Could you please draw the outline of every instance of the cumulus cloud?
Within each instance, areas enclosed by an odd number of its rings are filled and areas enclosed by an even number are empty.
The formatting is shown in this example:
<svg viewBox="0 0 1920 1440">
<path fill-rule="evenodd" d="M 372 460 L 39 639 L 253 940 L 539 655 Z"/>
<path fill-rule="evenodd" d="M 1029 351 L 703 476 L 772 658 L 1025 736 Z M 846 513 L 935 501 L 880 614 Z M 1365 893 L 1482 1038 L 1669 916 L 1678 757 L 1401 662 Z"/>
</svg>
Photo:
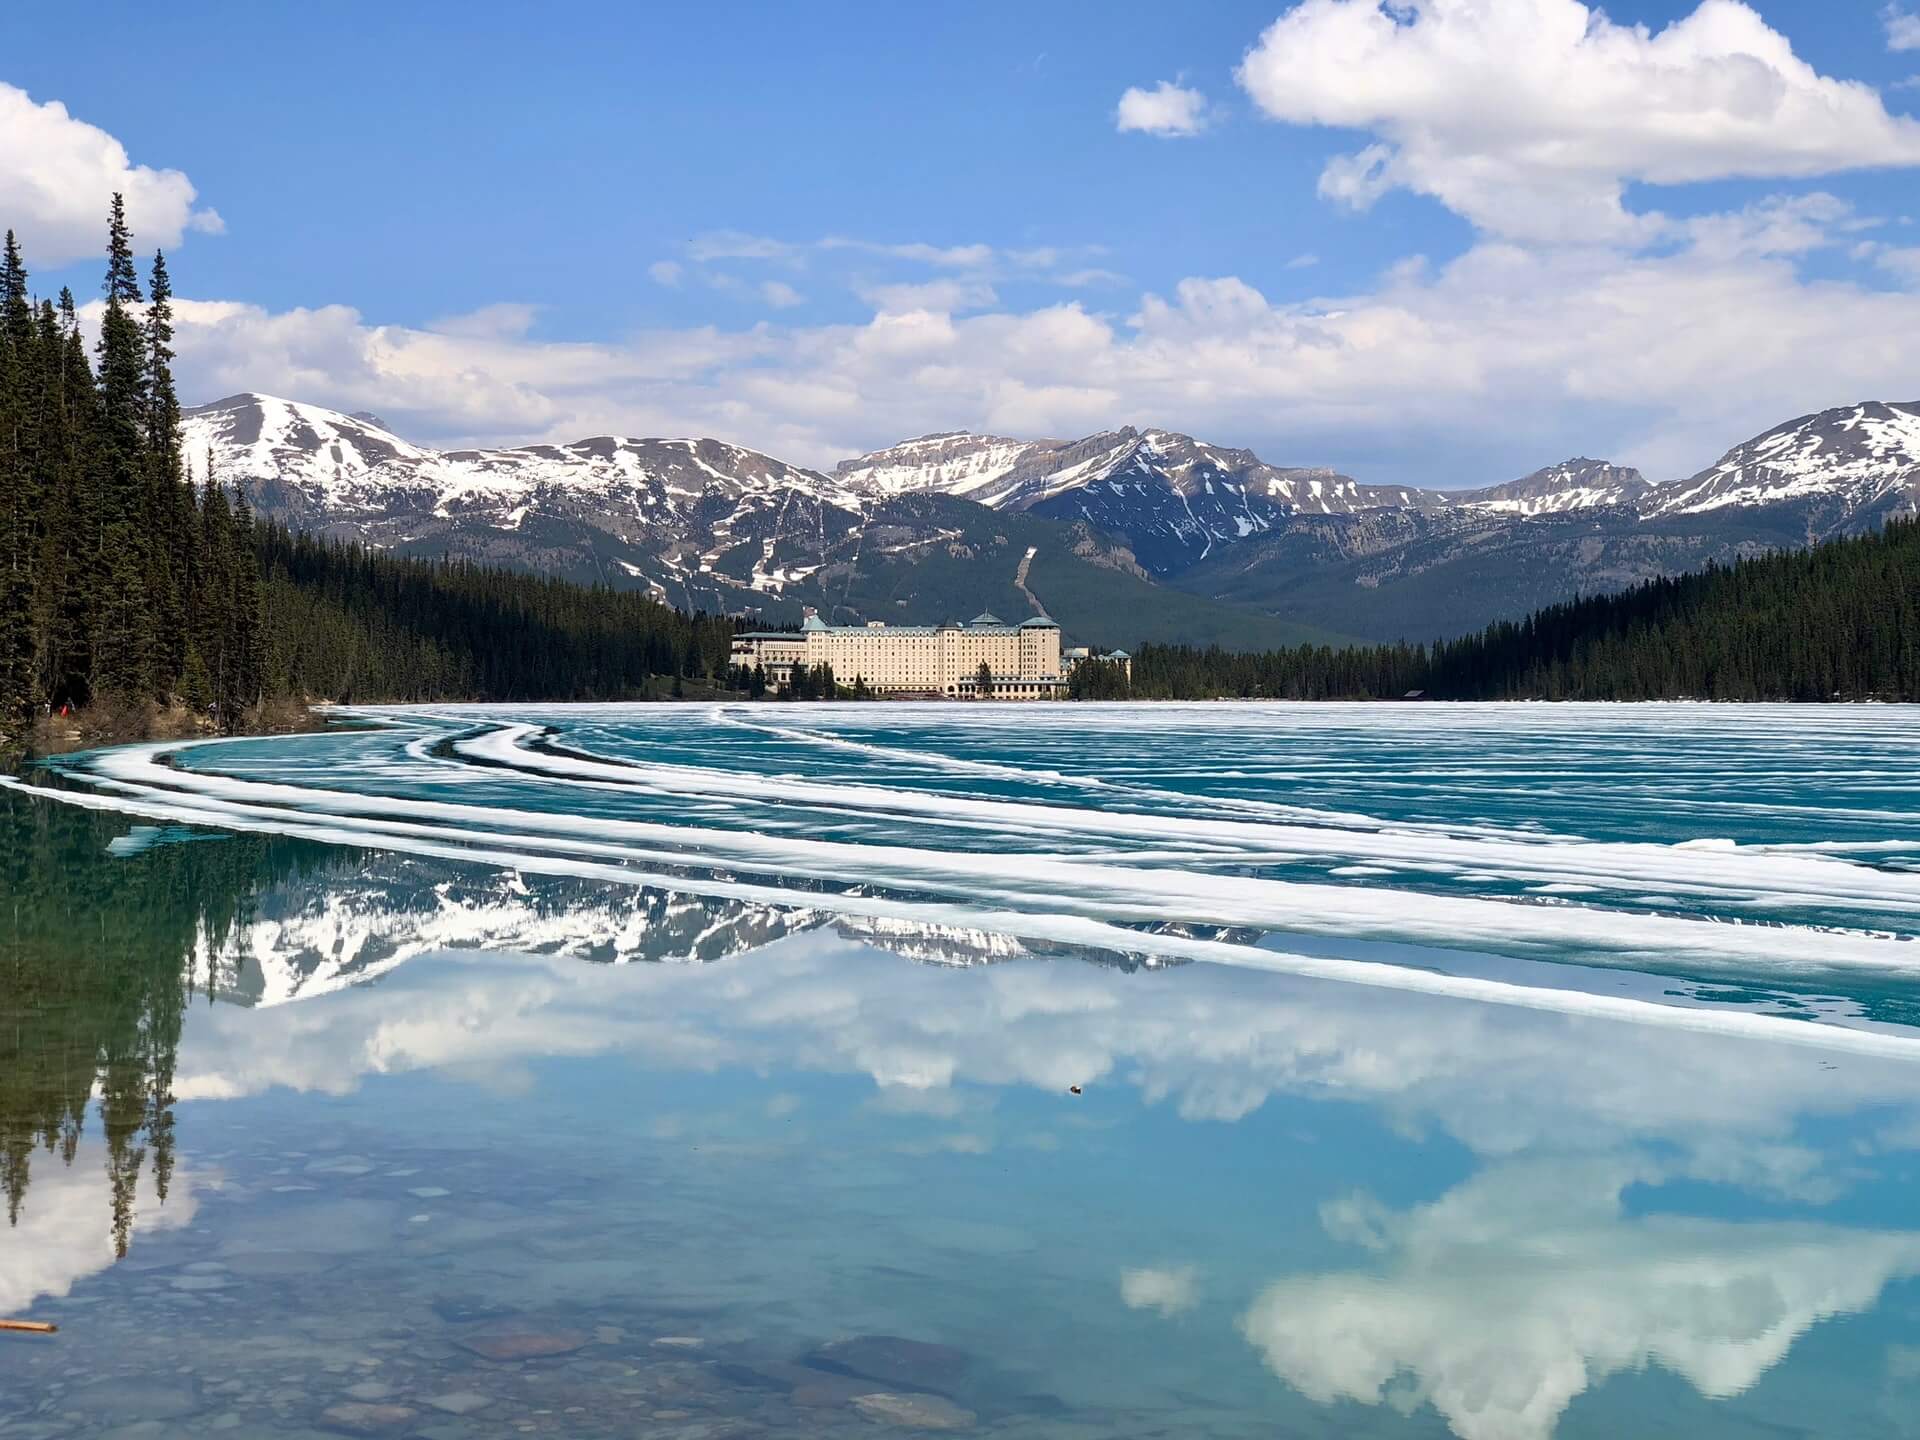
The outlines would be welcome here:
<svg viewBox="0 0 1920 1440">
<path fill-rule="evenodd" d="M 1200 91 L 1182 86 L 1172 81 L 1162 81 L 1150 90 L 1132 86 L 1123 93 L 1115 113 L 1116 128 L 1121 132 L 1139 132 L 1165 137 L 1189 137 L 1199 134 L 1208 123 L 1206 98 Z"/>
<path fill-rule="evenodd" d="M 1256 448 L 1280 463 L 1347 463 L 1371 478 L 1442 484 L 1505 479 L 1564 454 L 1599 453 L 1667 479 L 1710 465 L 1729 444 L 1809 409 L 1885 396 L 1888 377 L 1910 371 L 1920 328 L 1920 295 L 1834 280 L 1804 281 L 1794 266 L 1811 244 L 1857 245 L 1856 218 L 1837 204 L 1806 197 L 1695 225 L 1691 245 L 1643 254 L 1485 242 L 1447 264 L 1398 266 L 1369 288 L 1280 303 L 1238 277 L 1190 278 L 1117 314 L 1075 302 L 992 310 L 987 288 L 869 285 L 870 320 L 785 328 L 657 330 L 600 344 L 371 324 L 346 306 L 276 312 L 230 302 L 181 303 L 179 347 L 183 392 L 199 399 L 251 388 L 407 421 L 418 438 L 467 441 L 570 439 L 593 433 L 708 433 L 810 465 L 914 435 L 959 426 L 1010 434 L 1080 434 L 1122 423 L 1157 423 Z M 1892 251 L 1876 262 L 1892 274 L 1905 260 Z M 1713 324 L 1675 323 L 1686 315 L 1713 316 Z M 1356 457 L 1356 434 L 1377 448 Z"/>
<path fill-rule="evenodd" d="M 791 308 L 804 303 L 805 297 L 791 285 L 778 281 L 766 281 L 759 288 L 762 299 L 768 304 L 778 309 Z"/>
<path fill-rule="evenodd" d="M 668 288 L 676 288 L 681 284 L 684 274 L 684 268 L 680 263 L 669 260 L 660 260 L 649 265 L 647 273 L 655 283 Z"/>
<path fill-rule="evenodd" d="M 1534 242 L 1645 243 L 1666 232 L 1663 216 L 1628 212 L 1622 194 L 1630 181 L 1669 185 L 1728 178 L 1808 177 L 1852 169 L 1920 164 L 1920 123 L 1889 114 L 1871 86 L 1821 76 L 1742 0 L 1703 0 L 1692 13 L 1659 31 L 1618 23 L 1578 0 L 1303 0 L 1265 31 L 1236 74 L 1261 111 L 1278 122 L 1367 131 L 1375 142 L 1328 163 L 1319 182 L 1323 195 L 1360 209 L 1395 187 L 1433 196 L 1486 232 Z"/>
<path fill-rule="evenodd" d="M 0 81 L 0 209 L 0 222 L 14 228 L 29 266 L 55 266 L 104 252 L 108 208 L 113 192 L 124 195 L 129 225 L 141 247 L 174 247 L 186 232 L 220 233 L 225 225 L 215 210 L 195 207 L 196 188 L 181 171 L 134 164 L 119 139 L 73 115 L 58 101 L 35 102 L 27 92 Z"/>
<path fill-rule="evenodd" d="M 623 419 L 658 433 L 676 433 L 677 417 L 657 404 L 669 392 L 750 358 L 766 341 L 758 332 L 724 334 L 707 328 L 642 334 L 620 343 L 549 342 L 532 338 L 516 327 L 517 307 L 493 307 L 421 328 L 370 323 L 351 307 L 337 305 L 276 311 L 234 301 L 175 300 L 179 382 L 189 399 L 203 399 L 250 389 L 296 397 L 344 410 L 371 409 L 425 437 L 506 440 L 558 432 L 608 433 Z M 83 327 L 97 326 L 98 301 L 81 311 Z"/>
<path fill-rule="evenodd" d="M 1714 1400 L 1749 1390 L 1815 1323 L 1871 1309 L 1888 1282 L 1920 1272 L 1920 1233 L 1860 1230 L 1806 1222 L 1735 1222 L 1671 1215 L 1628 1215 L 1621 1201 L 1626 1187 L 1676 1178 L 1652 1162 L 1603 1157 L 1582 1161 L 1551 1160 L 1494 1167 L 1428 1206 L 1398 1215 L 1371 1201 L 1332 1207 L 1323 1215 L 1334 1238 L 1349 1239 L 1358 1223 L 1368 1246 L 1385 1257 L 1377 1270 L 1294 1277 L 1269 1287 L 1242 1318 L 1242 1331 L 1274 1372 L 1314 1400 L 1434 1407 L 1462 1440 L 1549 1440 L 1571 1400 L 1613 1374 L 1659 1364 Z"/>
</svg>

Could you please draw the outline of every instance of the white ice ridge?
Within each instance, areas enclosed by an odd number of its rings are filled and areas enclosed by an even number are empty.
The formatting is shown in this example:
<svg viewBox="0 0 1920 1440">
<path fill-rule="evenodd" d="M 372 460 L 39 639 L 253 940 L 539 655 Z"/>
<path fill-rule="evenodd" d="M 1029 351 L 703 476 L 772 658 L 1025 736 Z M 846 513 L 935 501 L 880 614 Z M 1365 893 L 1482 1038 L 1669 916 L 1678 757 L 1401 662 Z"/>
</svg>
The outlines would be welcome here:
<svg viewBox="0 0 1920 1440">
<path fill-rule="evenodd" d="M 1086 790 L 1107 798 L 1134 799 L 1159 804 L 1182 802 L 1261 817 L 1364 828 L 1386 828 L 1386 822 L 1367 815 L 1229 796 L 1192 797 L 1144 785 L 1068 773 L 1055 769 L 1037 769 L 876 744 L 829 733 L 748 721 L 725 707 L 714 707 L 709 713 L 713 722 L 794 742 L 926 768 L 1017 781 L 1024 784 Z M 1395 829 L 1412 832 L 1440 830 L 1456 834 L 1455 829 L 1413 822 L 1393 825 Z"/>
<path fill-rule="evenodd" d="M 727 865 L 844 884 L 870 883 L 1134 922 L 1251 926 L 1557 956 L 1570 946 L 1639 962 L 1819 974 L 1858 966 L 1908 976 L 1920 968 L 1920 951 L 1903 942 L 1857 933 L 1820 933 L 1800 927 L 1731 925 L 1686 918 L 1203 873 L 1183 854 L 1180 870 L 1109 864 L 1044 852 L 980 853 L 822 840 L 717 828 L 378 796 L 246 780 L 162 766 L 158 757 L 191 741 L 104 753 L 93 766 L 98 778 L 146 792 L 185 792 L 205 803 L 262 803 L 346 817 L 429 817 L 458 826 L 503 827 L 521 843 L 646 863 Z M 454 743 L 455 752 L 538 773 L 546 781 L 686 796 L 762 796 L 898 815 L 916 809 L 975 822 L 992 821 L 1025 836 L 1107 834 L 1162 840 L 1240 839 L 1239 862 L 1327 855 L 1388 860 L 1407 869 L 1429 864 L 1439 843 L 1433 835 L 1401 836 L 1091 811 L 658 765 L 623 765 L 523 749 L 538 727 L 519 723 Z M 1572 880 L 1640 891 L 1648 888 L 1759 903 L 1911 907 L 1920 876 L 1867 869 L 1827 858 L 1637 845 L 1546 845 L 1468 839 L 1450 842 L 1447 859 L 1533 880 Z M 408 747 L 423 758 L 428 738 Z"/>
<path fill-rule="evenodd" d="M 1444 834 L 1430 827 L 1368 830 L 1156 815 L 969 797 L 664 764 L 615 763 L 525 748 L 541 727 L 514 723 L 453 743 L 456 753 L 565 783 L 590 783 L 705 798 L 718 796 L 995 825 L 1024 836 L 1078 838 L 1089 835 L 1230 846 L 1235 864 L 1306 859 L 1329 859 L 1386 864 L 1404 871 L 1456 872 L 1463 868 L 1523 883 L 1570 883 L 1637 896 L 1650 890 L 1703 897 L 1762 911 L 1807 906 L 1920 915 L 1920 874 L 1879 870 L 1824 856 L 1661 845 L 1555 841 Z M 1153 880 L 1177 886 L 1190 882 L 1211 896 L 1278 885 L 1291 890 L 1328 888 L 1235 878 L 1155 872 Z M 854 846 L 862 855 L 938 855 L 942 861 L 990 867 L 996 857 Z M 1010 875 L 1033 874 L 1035 865 L 1079 863 L 1043 855 L 999 856 Z M 1140 871 L 1126 871 L 1118 884 L 1135 890 L 1150 883 Z M 750 838 L 702 831 L 702 846 Z M 1212 923 L 1253 923 L 1216 914 L 1178 916 Z M 1920 953 L 1908 952 L 1900 966 L 1920 969 Z M 1063 884 L 1095 877 L 1062 874 Z M 1397 900 L 1444 899 L 1406 895 Z"/>
<path fill-rule="evenodd" d="M 492 832 L 457 830 L 260 806 L 113 781 L 113 795 L 44 787 L 0 775 L 0 788 L 85 808 L 290 837 L 354 848 L 369 847 L 545 874 L 775 905 L 804 905 L 819 912 L 986 930 L 1026 940 L 1224 965 L 1528 1009 L 1920 1063 L 1920 1037 L 1889 1031 L 1786 1019 L 1751 1012 L 1701 1008 L 1420 970 L 1388 964 L 1292 954 L 1235 943 L 1148 932 L 1070 914 L 996 910 L 977 906 L 897 900 L 882 896 L 798 891 L 778 886 L 685 875 L 501 847 L 522 841 L 568 850 L 597 848 Z M 425 806 L 427 812 L 473 807 Z"/>
</svg>

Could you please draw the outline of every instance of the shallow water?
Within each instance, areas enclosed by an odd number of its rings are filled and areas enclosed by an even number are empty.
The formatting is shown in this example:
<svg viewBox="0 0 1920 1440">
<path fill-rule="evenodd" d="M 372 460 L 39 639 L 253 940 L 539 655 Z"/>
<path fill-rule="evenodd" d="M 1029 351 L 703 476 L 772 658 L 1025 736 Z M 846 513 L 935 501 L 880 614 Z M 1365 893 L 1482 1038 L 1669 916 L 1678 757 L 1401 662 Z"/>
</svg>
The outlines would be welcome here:
<svg viewBox="0 0 1920 1440">
<path fill-rule="evenodd" d="M 72 756 L 0 790 L 0 1163 L 14 1224 L 0 1235 L 0 1313 L 59 1322 L 55 1339 L 0 1338 L 0 1437 L 370 1434 L 429 1437 L 971 1433 L 1016 1436 L 1900 1436 L 1920 1434 L 1920 1031 L 1912 1028 L 1920 919 L 1919 711 L 1885 707 L 769 706 L 400 710 L 356 731 Z"/>
</svg>

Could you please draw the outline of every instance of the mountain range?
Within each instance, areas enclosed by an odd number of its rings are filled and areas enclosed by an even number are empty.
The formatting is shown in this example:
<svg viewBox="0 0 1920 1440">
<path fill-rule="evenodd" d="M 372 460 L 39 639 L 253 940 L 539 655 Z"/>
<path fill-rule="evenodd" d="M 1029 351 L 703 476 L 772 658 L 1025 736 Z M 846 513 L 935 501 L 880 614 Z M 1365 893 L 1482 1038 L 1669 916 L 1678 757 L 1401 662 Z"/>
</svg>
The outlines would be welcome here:
<svg viewBox="0 0 1920 1440">
<path fill-rule="evenodd" d="M 1700 474 L 1661 483 L 1606 461 L 1575 457 L 1510 482 L 1456 491 L 1373 485 L 1330 469 L 1273 465 L 1253 453 L 1162 430 L 1127 427 L 1074 440 L 1026 440 L 958 432 L 927 435 L 817 471 L 716 440 L 603 437 L 496 449 L 436 450 L 407 442 L 366 411 L 351 415 L 249 392 L 188 410 L 183 425 L 191 463 L 245 489 L 258 510 L 289 525 L 410 554 L 453 555 L 650 591 L 677 605 L 791 620 L 807 605 L 836 621 L 930 623 L 979 610 L 1048 610 L 1076 640 L 1125 645 L 1156 639 L 1255 647 L 1311 640 L 1441 638 L 1578 594 L 1614 590 L 1650 577 L 1869 529 L 1920 504 L 1920 404 L 1861 403 L 1798 418 L 1737 445 Z"/>
</svg>

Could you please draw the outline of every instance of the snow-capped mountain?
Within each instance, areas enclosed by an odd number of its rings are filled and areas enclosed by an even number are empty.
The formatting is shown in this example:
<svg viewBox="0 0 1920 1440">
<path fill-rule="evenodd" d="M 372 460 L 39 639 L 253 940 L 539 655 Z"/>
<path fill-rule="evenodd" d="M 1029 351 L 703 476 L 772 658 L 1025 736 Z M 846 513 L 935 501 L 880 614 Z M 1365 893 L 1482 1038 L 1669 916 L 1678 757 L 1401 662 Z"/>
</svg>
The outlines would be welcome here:
<svg viewBox="0 0 1920 1440">
<path fill-rule="evenodd" d="M 1428 509 L 1449 503 L 1439 492 L 1364 485 L 1331 469 L 1273 466 L 1246 449 L 1221 448 L 1175 432 L 1124 428 L 1071 441 L 1016 441 L 1001 437 L 954 433 L 926 436 L 841 463 L 834 472 L 850 489 L 873 495 L 934 491 L 967 498 L 994 509 L 1026 512 L 1052 519 L 1078 519 L 1111 533 L 1124 535 L 1142 564 L 1161 574 L 1201 560 L 1218 547 L 1268 531 L 1289 513 L 1344 514 L 1381 506 Z"/>
<path fill-rule="evenodd" d="M 947 432 L 923 436 L 840 463 L 834 473 L 851 489 L 871 496 L 890 496 L 930 491 L 969 498 L 991 506 L 1003 503 L 1010 489 L 1009 478 L 1026 469 L 1036 456 L 1051 454 L 1064 444 L 1053 440 L 1026 441 L 962 432 Z"/>
<path fill-rule="evenodd" d="M 443 551 L 647 588 L 676 603 L 712 605 L 723 594 L 739 609 L 742 595 L 778 592 L 819 568 L 833 544 L 858 522 L 862 501 L 829 477 L 718 440 L 594 437 L 562 445 L 439 451 L 410 444 L 372 421 L 269 396 L 244 393 L 184 412 L 183 431 L 188 462 L 245 488 L 257 509 L 301 528 L 423 554 Z"/>
<path fill-rule="evenodd" d="M 1890 507 L 1911 508 L 1920 501 L 1920 403 L 1895 404 L 1872 402 L 1820 412 L 1791 421 L 1733 448 L 1714 466 L 1689 479 L 1658 488 L 1645 509 L 1652 515 L 1696 514 L 1732 506 L 1760 506 L 1812 501 L 1837 502 L 1848 512 L 1866 514 Z"/>
<path fill-rule="evenodd" d="M 243 393 L 187 411 L 182 422 L 188 463 L 245 489 L 258 511 L 298 528 L 402 553 L 460 557 L 648 591 L 680 607 L 798 621 L 803 604 L 842 621 L 884 617 L 905 623 L 931 623 L 993 607 L 1024 615 L 1034 603 L 1027 573 L 1064 580 L 1057 618 L 1072 631 L 1076 620 L 1140 613 L 1150 583 L 1126 544 L 1085 524 L 1016 516 L 928 490 L 890 495 L 716 440 L 609 437 L 495 449 L 435 450 L 405 441 L 367 415 L 351 416 L 270 396 Z M 1213 634 L 1273 642 L 1291 638 L 1284 627 L 1204 602 L 1192 603 Z M 1140 636 L 1081 626 L 1084 642 L 1131 643 Z"/>
<path fill-rule="evenodd" d="M 1530 516 L 1619 506 L 1636 507 L 1653 487 L 1637 470 L 1597 460 L 1576 457 L 1508 483 L 1448 495 L 1448 499 L 1457 506 L 1483 512 Z"/>
<path fill-rule="evenodd" d="M 1575 457 L 1506 483 L 1461 492 L 1369 484 L 1330 469 L 1281 465 L 1172 431 L 1126 427 L 1068 441 L 940 432 L 844 461 L 827 474 L 716 440 L 611 437 L 483 450 L 435 450 L 405 441 L 367 412 L 351 415 L 247 393 L 186 412 L 189 460 L 245 487 L 259 510 L 296 526 L 410 553 L 445 553 L 649 590 L 675 605 L 796 617 L 803 603 L 842 620 L 882 618 L 923 623 L 993 605 L 1079 604 L 1081 641 L 1126 644 L 1145 638 L 1183 638 L 1196 629 L 1232 643 L 1285 643 L 1262 615 L 1353 635 L 1451 634 L 1540 603 L 1870 526 L 1920 500 L 1920 404 L 1858 404 L 1803 417 L 1741 444 L 1700 475 L 1659 484 L 1607 461 Z M 1188 591 L 1187 609 L 1150 602 L 1156 582 Z"/>
</svg>

